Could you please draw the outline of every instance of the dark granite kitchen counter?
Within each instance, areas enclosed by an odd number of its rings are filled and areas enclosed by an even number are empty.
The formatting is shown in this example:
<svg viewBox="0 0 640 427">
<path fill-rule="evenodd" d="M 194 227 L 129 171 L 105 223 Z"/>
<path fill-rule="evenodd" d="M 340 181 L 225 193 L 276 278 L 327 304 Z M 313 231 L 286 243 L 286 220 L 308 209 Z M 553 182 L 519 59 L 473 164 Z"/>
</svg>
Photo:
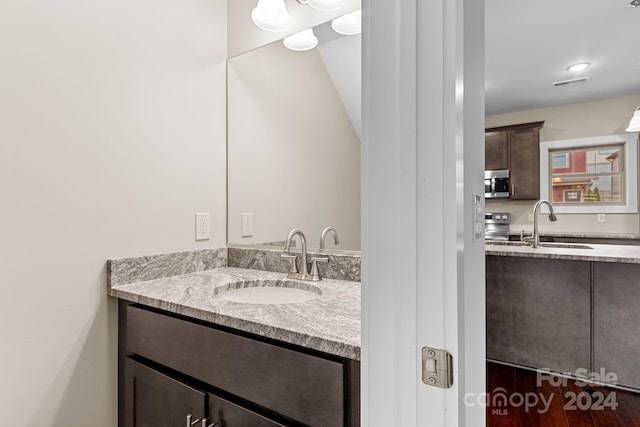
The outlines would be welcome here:
<svg viewBox="0 0 640 427">
<path fill-rule="evenodd" d="M 485 247 L 486 255 L 559 259 L 605 262 L 632 263 L 640 263 L 640 246 L 620 245 L 585 244 L 589 248 L 581 248 L 553 247 L 551 242 L 550 247 L 543 247 L 534 249 L 530 246 L 513 246 L 496 243 L 486 242 Z"/>
</svg>

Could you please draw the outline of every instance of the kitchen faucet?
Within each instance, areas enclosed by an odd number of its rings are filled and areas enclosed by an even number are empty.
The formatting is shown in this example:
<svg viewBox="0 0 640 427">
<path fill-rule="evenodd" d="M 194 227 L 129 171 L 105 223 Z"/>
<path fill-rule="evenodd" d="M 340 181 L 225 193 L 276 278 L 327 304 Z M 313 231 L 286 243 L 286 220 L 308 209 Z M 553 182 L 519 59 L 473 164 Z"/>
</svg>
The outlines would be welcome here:
<svg viewBox="0 0 640 427">
<path fill-rule="evenodd" d="M 335 229 L 331 227 L 326 227 L 322 232 L 320 242 L 320 249 L 324 249 L 325 247 L 325 241 L 326 237 L 329 232 L 332 232 L 334 236 L 334 244 L 337 245 L 339 244 L 339 238 L 337 233 Z"/>
<path fill-rule="evenodd" d="M 557 220 L 552 204 L 547 200 L 540 200 L 534 205 L 533 212 L 533 217 L 534 223 L 533 228 L 533 232 L 531 236 L 525 236 L 521 232 L 521 240 L 523 241 L 532 242 L 532 248 L 537 248 L 541 247 L 539 234 L 538 227 L 538 218 L 541 205 L 546 204 L 548 207 L 550 212 L 549 215 L 549 219 L 552 223 Z"/>
<path fill-rule="evenodd" d="M 312 266 L 310 274 L 307 263 L 307 245 L 306 238 L 302 230 L 296 228 L 291 230 L 286 240 L 283 252 L 281 257 L 290 259 L 291 263 L 288 278 L 303 280 L 320 281 L 321 279 L 317 265 L 318 262 L 328 262 L 328 258 L 318 257 L 312 257 L 311 262 Z M 296 235 L 300 237 L 302 254 L 301 252 L 301 262 L 300 269 L 297 268 L 296 262 L 297 256 L 290 254 L 290 250 L 291 242 Z"/>
</svg>

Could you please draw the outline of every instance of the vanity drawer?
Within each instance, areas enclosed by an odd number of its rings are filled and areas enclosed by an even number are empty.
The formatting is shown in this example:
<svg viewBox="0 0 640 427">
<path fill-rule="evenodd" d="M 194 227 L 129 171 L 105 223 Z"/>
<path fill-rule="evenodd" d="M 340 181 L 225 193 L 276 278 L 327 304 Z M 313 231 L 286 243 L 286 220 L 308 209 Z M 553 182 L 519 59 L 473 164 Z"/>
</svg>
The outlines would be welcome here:
<svg viewBox="0 0 640 427">
<path fill-rule="evenodd" d="M 134 306 L 127 306 L 126 347 L 128 351 L 190 376 L 296 421 L 313 426 L 336 426 L 345 424 L 345 364 L 223 331 L 200 324 L 176 318 Z"/>
</svg>

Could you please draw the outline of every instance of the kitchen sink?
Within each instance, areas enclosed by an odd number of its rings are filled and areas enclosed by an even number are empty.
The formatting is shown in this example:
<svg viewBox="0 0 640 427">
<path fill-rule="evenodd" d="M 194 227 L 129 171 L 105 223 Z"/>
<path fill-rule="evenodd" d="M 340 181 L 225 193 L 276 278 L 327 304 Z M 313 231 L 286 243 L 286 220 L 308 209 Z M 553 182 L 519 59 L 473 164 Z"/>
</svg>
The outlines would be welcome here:
<svg viewBox="0 0 640 427">
<path fill-rule="evenodd" d="M 578 249 L 593 249 L 593 247 L 586 245 L 582 244 L 566 243 L 541 243 L 541 246 L 547 248 L 557 248 Z"/>
<path fill-rule="evenodd" d="M 217 288 L 214 293 L 216 297 L 232 302 L 250 304 L 285 304 L 300 303 L 316 299 L 322 295 L 321 289 L 316 286 L 301 282 L 289 280 L 252 280 L 236 282 Z"/>
<path fill-rule="evenodd" d="M 553 248 L 576 249 L 593 249 L 593 247 L 586 245 L 582 244 L 568 243 L 562 243 L 544 242 L 539 245 L 543 248 Z M 485 243 L 488 245 L 504 246 L 523 247 L 530 247 L 533 245 L 529 242 L 515 241 L 486 241 Z"/>
</svg>

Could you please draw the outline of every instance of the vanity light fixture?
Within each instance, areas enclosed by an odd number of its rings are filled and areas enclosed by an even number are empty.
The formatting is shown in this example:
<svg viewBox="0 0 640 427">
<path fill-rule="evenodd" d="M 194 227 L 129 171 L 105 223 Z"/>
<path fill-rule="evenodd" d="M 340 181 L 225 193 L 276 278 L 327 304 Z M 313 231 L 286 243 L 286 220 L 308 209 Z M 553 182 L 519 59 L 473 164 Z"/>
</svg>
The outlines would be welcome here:
<svg viewBox="0 0 640 427">
<path fill-rule="evenodd" d="M 309 28 L 300 32 L 294 33 L 294 34 L 283 39 L 284 46 L 291 50 L 298 51 L 304 51 L 312 49 L 317 46 L 318 40 L 314 33 L 312 28 Z"/>
<path fill-rule="evenodd" d="M 268 31 L 279 31 L 285 28 L 289 22 L 290 18 L 289 13 L 287 12 L 284 0 L 258 0 L 257 6 L 252 10 L 251 17 L 254 24 L 263 30 Z"/>
<path fill-rule="evenodd" d="M 568 67 L 567 70 L 567 71 L 574 72 L 578 72 L 583 71 L 588 68 L 591 64 L 587 62 L 582 62 L 584 63 L 578 63 Z"/>
<path fill-rule="evenodd" d="M 344 0 L 306 0 L 308 5 L 317 10 L 322 11 L 329 11 L 334 10 L 340 7 L 344 2 Z"/>
<path fill-rule="evenodd" d="M 361 10 L 356 10 L 358 11 L 351 12 L 333 20 L 331 26 L 334 31 L 340 34 L 345 35 L 355 35 L 361 33 Z"/>
<path fill-rule="evenodd" d="M 639 132 L 640 130 L 640 105 L 635 111 L 626 130 L 628 132 Z"/>
</svg>

